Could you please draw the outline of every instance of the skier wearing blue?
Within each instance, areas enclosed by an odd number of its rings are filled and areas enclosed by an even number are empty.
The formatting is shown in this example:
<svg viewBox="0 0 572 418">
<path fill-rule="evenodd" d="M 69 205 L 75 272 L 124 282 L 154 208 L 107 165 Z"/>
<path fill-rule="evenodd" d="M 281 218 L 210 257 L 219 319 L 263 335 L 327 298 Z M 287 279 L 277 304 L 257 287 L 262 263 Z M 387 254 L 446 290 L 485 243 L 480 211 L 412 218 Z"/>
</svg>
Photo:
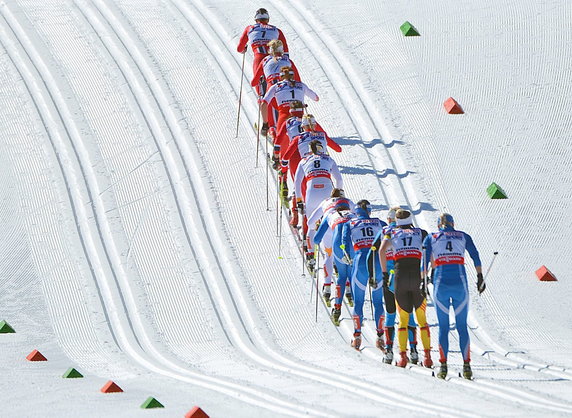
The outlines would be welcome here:
<svg viewBox="0 0 572 418">
<path fill-rule="evenodd" d="M 372 244 L 375 236 L 387 224 L 379 219 L 370 217 L 371 211 L 370 203 L 366 200 L 360 200 L 356 205 L 355 211 L 356 217 L 344 224 L 342 235 L 343 248 L 353 261 L 351 277 L 352 292 L 354 296 L 354 305 L 352 318 L 354 323 L 354 338 L 351 344 L 356 350 L 360 350 L 361 340 L 361 325 L 363 318 L 363 308 L 365 293 L 369 278 L 367 262 L 367 255 Z M 377 335 L 376 347 L 384 350 L 383 335 L 384 311 L 383 304 L 383 293 L 381 283 L 382 275 L 379 260 L 374 260 L 374 275 L 369 283 L 372 288 L 372 298 Z"/>
<path fill-rule="evenodd" d="M 334 325 L 339 326 L 339 318 L 341 314 L 341 306 L 346 288 L 346 282 L 350 279 L 351 267 L 350 260 L 346 257 L 342 248 L 342 233 L 344 224 L 354 217 L 353 213 L 350 210 L 350 206 L 354 204 L 346 198 L 339 198 L 336 203 L 335 210 L 328 213 L 322 220 L 314 238 L 315 243 L 319 245 L 322 241 L 329 230 L 332 231 L 332 251 L 333 259 L 338 275 L 336 283 L 336 295 L 333 309 L 332 310 L 331 318 Z M 350 293 L 345 295 L 348 297 L 348 303 L 352 306 L 353 301 Z"/>
<path fill-rule="evenodd" d="M 450 329 L 449 318 L 449 311 L 452 304 L 455 313 L 457 330 L 459 335 L 459 341 L 464 363 L 463 370 L 463 376 L 468 379 L 472 379 L 472 371 L 470 365 L 470 343 L 467 325 L 467 319 L 469 303 L 469 296 L 467 279 L 464 264 L 464 255 L 466 250 L 472 259 L 477 273 L 477 289 L 481 294 L 486 288 L 483 278 L 480 258 L 471 236 L 462 231 L 455 230 L 453 217 L 449 214 L 443 212 L 438 219 L 438 232 L 428 235 L 424 242 L 424 275 L 427 276 L 427 267 L 430 260 L 434 269 L 433 281 L 434 289 L 434 297 L 439 326 L 439 346 L 441 367 L 437 377 L 445 378 L 447 374 L 448 337 Z"/>
<path fill-rule="evenodd" d="M 330 197 L 324 200 L 307 219 L 309 230 L 308 236 L 311 242 L 321 249 L 324 254 L 323 261 L 324 282 L 322 294 L 327 306 L 330 307 L 331 287 L 332 279 L 334 271 L 334 256 L 332 246 L 333 231 L 339 220 L 340 216 L 335 207 L 341 204 L 344 209 L 339 210 L 352 210 L 356 205 L 349 199 L 345 198 L 343 189 L 334 188 L 331 193 Z M 322 229 L 318 241 L 316 241 L 315 236 L 318 230 L 324 223 L 326 224 Z M 352 304 L 351 292 L 349 294 L 348 303 Z M 313 225 L 317 225 L 316 229 Z M 343 251 L 338 248 L 338 251 Z"/>
<path fill-rule="evenodd" d="M 383 296 L 386 314 L 385 327 L 385 354 L 383 360 L 386 364 L 391 364 L 393 360 L 393 344 L 395 333 L 396 305 L 395 297 L 394 266 L 393 249 L 389 248 L 386 252 L 387 264 L 387 270 L 389 274 L 389 280 L 383 282 Z M 387 218 L 388 226 L 383 228 L 376 236 L 373 243 L 367 258 L 369 277 L 373 277 L 373 259 L 378 257 L 377 250 L 380 246 L 385 235 L 388 234 L 390 229 L 396 227 L 396 221 L 395 216 L 396 212 L 401 207 L 393 207 L 388 211 Z M 409 315 L 408 331 L 411 361 L 413 364 L 417 364 L 419 359 L 417 348 L 417 340 L 416 331 L 417 325 L 413 315 Z"/>
</svg>

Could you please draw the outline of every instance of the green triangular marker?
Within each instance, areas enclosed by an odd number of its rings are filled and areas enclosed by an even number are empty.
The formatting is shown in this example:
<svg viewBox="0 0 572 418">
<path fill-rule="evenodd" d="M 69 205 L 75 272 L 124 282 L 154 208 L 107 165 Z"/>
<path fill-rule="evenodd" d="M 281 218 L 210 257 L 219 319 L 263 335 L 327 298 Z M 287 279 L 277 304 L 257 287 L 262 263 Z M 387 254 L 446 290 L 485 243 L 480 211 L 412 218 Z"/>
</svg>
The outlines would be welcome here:
<svg viewBox="0 0 572 418">
<path fill-rule="evenodd" d="M 15 331 L 5 320 L 1 320 L 3 321 L 0 321 L 0 333 L 15 333 Z"/>
<path fill-rule="evenodd" d="M 420 36 L 419 32 L 417 30 L 410 22 L 406 21 L 400 27 L 400 29 L 404 35 L 405 36 Z"/>
<path fill-rule="evenodd" d="M 76 368 L 71 367 L 64 373 L 62 377 L 65 378 L 83 378 L 83 375 L 75 369 Z"/>
<path fill-rule="evenodd" d="M 507 197 L 506 193 L 495 183 L 493 182 L 487 189 L 487 193 L 491 199 L 506 199 Z"/>
<path fill-rule="evenodd" d="M 156 408 L 164 408 L 164 406 L 157 400 L 153 397 L 149 397 L 141 406 L 141 408 L 145 409 Z"/>
</svg>

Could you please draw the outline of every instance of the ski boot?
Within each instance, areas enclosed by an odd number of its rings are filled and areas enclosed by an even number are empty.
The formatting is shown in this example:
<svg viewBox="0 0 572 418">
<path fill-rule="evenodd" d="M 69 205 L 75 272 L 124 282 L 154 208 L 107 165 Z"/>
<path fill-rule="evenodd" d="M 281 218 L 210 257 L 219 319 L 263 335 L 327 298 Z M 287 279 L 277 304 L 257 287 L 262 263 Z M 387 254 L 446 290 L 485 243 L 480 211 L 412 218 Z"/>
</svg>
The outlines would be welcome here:
<svg viewBox="0 0 572 418">
<path fill-rule="evenodd" d="M 400 357 L 398 361 L 397 361 L 395 365 L 398 367 L 402 367 L 403 368 L 406 366 L 409 361 L 409 360 L 405 351 L 401 351 L 403 352 L 400 352 Z"/>
<path fill-rule="evenodd" d="M 316 262 L 314 256 L 314 252 L 307 252 L 306 255 L 306 261 L 307 269 L 311 276 L 314 277 L 315 272 Z"/>
<path fill-rule="evenodd" d="M 269 127 L 268 123 L 263 123 L 262 128 L 261 126 L 260 134 L 264 136 L 267 136 L 269 128 Z"/>
<path fill-rule="evenodd" d="M 394 355 L 393 354 L 393 348 L 391 344 L 387 344 L 386 346 L 385 353 L 383 358 L 383 362 L 386 364 L 391 364 L 393 360 Z"/>
<path fill-rule="evenodd" d="M 353 307 L 354 305 L 353 297 L 350 291 L 345 294 L 347 302 L 350 307 Z"/>
<path fill-rule="evenodd" d="M 466 361 L 463 365 L 463 377 L 466 379 L 471 380 L 473 376 L 472 370 L 470 364 L 470 362 Z"/>
<path fill-rule="evenodd" d="M 331 307 L 331 299 L 330 301 L 331 295 L 331 285 L 329 284 L 324 284 L 323 287 L 322 292 L 322 296 L 328 308 Z"/>
<path fill-rule="evenodd" d="M 411 344 L 410 347 L 410 351 L 411 363 L 417 365 L 419 360 L 419 355 L 415 344 Z"/>
<path fill-rule="evenodd" d="M 382 332 L 377 332 L 376 344 L 376 348 L 380 349 L 383 352 L 385 352 L 385 346 Z"/>
<path fill-rule="evenodd" d="M 339 326 L 340 324 L 339 317 L 340 319 L 341 313 L 341 307 L 334 307 L 332 310 L 331 316 L 330 316 L 332 321 L 335 326 Z"/>
<path fill-rule="evenodd" d="M 426 349 L 424 350 L 425 358 L 423 364 L 424 367 L 431 368 L 433 367 L 433 362 L 431 358 L 431 353 L 430 349 Z"/>
<path fill-rule="evenodd" d="M 437 377 L 441 379 L 445 379 L 447 375 L 448 371 L 447 363 L 445 362 L 441 362 L 440 369 L 437 375 Z"/>
<path fill-rule="evenodd" d="M 361 341 L 361 334 L 359 333 L 354 333 L 354 338 L 351 343 L 351 345 L 355 350 L 360 351 Z"/>
<path fill-rule="evenodd" d="M 289 193 L 287 182 L 286 175 L 285 173 L 281 173 L 280 175 L 279 173 L 280 194 L 281 202 L 284 207 L 288 208 L 289 204 L 288 191 Z"/>
<path fill-rule="evenodd" d="M 298 210 L 296 204 L 296 200 L 295 196 L 292 196 L 291 201 L 292 206 L 291 208 L 291 212 L 292 216 L 290 221 L 290 225 L 296 227 L 297 227 L 299 219 L 298 218 Z"/>
</svg>

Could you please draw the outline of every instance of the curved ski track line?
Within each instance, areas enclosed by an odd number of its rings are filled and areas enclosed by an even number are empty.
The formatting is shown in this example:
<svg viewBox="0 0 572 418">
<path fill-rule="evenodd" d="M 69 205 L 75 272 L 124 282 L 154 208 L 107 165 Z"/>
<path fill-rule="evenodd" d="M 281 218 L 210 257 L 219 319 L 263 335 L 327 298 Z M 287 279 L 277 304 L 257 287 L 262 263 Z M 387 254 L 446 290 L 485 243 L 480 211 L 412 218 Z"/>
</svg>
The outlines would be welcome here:
<svg viewBox="0 0 572 418">
<path fill-rule="evenodd" d="M 134 51 L 137 56 L 133 56 L 129 50 L 127 51 L 146 80 L 154 98 L 161 107 L 160 111 L 179 113 L 167 105 L 173 102 L 171 95 L 167 93 L 168 89 L 163 83 L 161 77 L 140 51 Z M 217 270 L 221 272 L 220 277 L 231 277 L 236 281 L 237 272 L 225 270 L 219 259 L 230 260 L 224 266 L 232 266 L 230 254 L 223 254 L 221 258 L 214 248 L 227 248 L 224 245 L 212 242 L 212 237 L 218 238 L 222 243 L 221 232 L 216 229 L 216 224 L 209 210 L 188 212 L 187 216 L 193 220 L 193 214 L 201 213 L 202 228 L 207 231 L 208 243 L 210 245 L 213 257 L 208 257 L 208 253 L 202 256 L 206 260 L 214 259 L 217 265 L 207 271 Z M 266 349 L 272 360 L 266 360 L 259 354 L 247 348 L 243 348 L 247 355 L 259 363 L 278 370 L 332 386 L 332 379 L 339 378 L 337 374 L 329 372 L 325 377 L 318 377 L 314 374 L 307 372 L 309 368 L 290 361 L 286 367 L 275 363 L 281 358 L 278 353 Z M 226 305 L 237 306 L 233 296 L 237 295 L 241 296 L 239 302 L 243 306 L 241 311 L 237 310 L 232 314 L 227 314 L 226 319 L 228 324 L 236 320 L 235 316 L 239 318 L 245 333 L 249 336 L 249 330 L 245 328 L 242 319 L 243 312 L 249 313 L 249 306 L 240 292 L 233 292 L 228 288 L 227 303 L 219 308 L 226 311 Z M 188 178 L 193 180 L 191 186 L 196 197 L 195 202 L 207 202 L 211 201 L 201 178 L 197 178 L 197 174 L 187 169 L 186 171 Z M 183 160 L 187 159 L 195 160 L 198 167 L 201 163 L 196 156 L 200 154 L 197 149 L 194 153 L 185 152 L 179 148 L 179 142 L 183 142 L 187 146 L 195 143 L 187 132 L 182 133 L 183 139 L 176 135 L 176 127 L 170 129 L 174 136 L 176 146 L 180 155 L 185 156 Z M 138 42 L 134 35 L 130 34 L 130 30 L 124 27 L 120 28 L 115 27 L 114 30 L 125 46 L 127 40 L 132 48 L 136 48 Z M 110 10 L 99 7 L 99 12 L 106 17 L 108 23 L 121 21 Z M 171 117 L 166 116 L 166 123 L 183 121 L 182 115 L 172 113 Z M 213 275 L 208 282 L 210 286 L 217 282 L 217 276 Z M 387 401 L 379 396 L 370 395 L 369 397 L 377 401 Z M 341 389 L 348 390 L 347 385 L 340 383 L 334 385 Z M 427 407 L 419 403 L 419 407 L 412 408 L 417 411 L 422 409 L 426 411 Z M 313 411 L 313 415 L 324 415 L 325 411 Z M 354 393 L 362 395 L 362 391 L 355 388 Z M 221 292 L 219 300 L 225 300 Z M 251 324 L 254 322 L 250 314 L 249 320 Z M 256 333 L 256 325 L 250 326 Z M 361 384 L 363 390 L 367 385 Z M 286 360 L 282 359 L 282 363 L 286 363 Z M 198 185 L 199 191 L 194 188 Z M 262 337 L 258 335 L 258 341 Z M 240 334 L 235 338 L 240 338 Z M 208 227 L 205 223 L 209 223 Z"/>
<path fill-rule="evenodd" d="M 59 164 L 66 184 L 80 239 L 85 247 L 85 254 L 92 268 L 92 273 L 97 283 L 101 302 L 108 316 L 110 329 L 117 346 L 142 366 L 155 373 L 180 380 L 234 397 L 265 409 L 293 416 L 292 407 L 297 405 L 285 402 L 278 398 L 272 399 L 266 392 L 260 392 L 221 380 L 193 373 L 176 366 L 168 368 L 157 366 L 145 351 L 133 326 L 107 251 L 105 234 L 100 223 L 100 202 L 89 197 L 98 194 L 92 192 L 93 173 L 88 174 L 82 153 L 77 142 L 78 132 L 61 91 L 51 72 L 50 67 L 40 55 L 10 8 L 3 6 L 0 13 L 13 34 L 7 34 L 15 46 L 9 52 L 10 58 L 20 74 L 45 126 L 54 152 L 58 161 L 66 160 L 78 170 L 66 168 L 65 164 Z M 116 288 L 112 289 L 105 279 L 105 275 L 115 278 Z M 88 183 L 85 188 L 80 186 L 79 177 Z M 81 196 L 79 192 L 85 189 L 86 196 Z M 94 218 L 95 226 L 88 220 Z M 81 202 L 91 202 L 87 206 Z M 75 172 L 83 173 L 78 177 Z M 85 207 L 91 209 L 88 214 Z"/>
<path fill-rule="evenodd" d="M 106 46 L 107 51 L 117 64 L 125 79 L 130 85 L 140 87 L 133 92 L 134 98 L 143 114 L 166 167 L 171 187 L 176 198 L 177 208 L 190 246 L 191 241 L 201 239 L 197 232 L 201 229 L 196 225 L 189 226 L 185 219 L 193 219 L 192 213 L 201 213 L 197 208 L 193 208 L 189 202 L 194 200 L 189 198 L 186 190 L 182 189 L 181 182 L 176 182 L 174 178 L 180 179 L 185 177 L 179 168 L 185 162 L 177 162 L 176 157 L 181 155 L 180 148 L 172 152 L 168 147 L 171 138 L 176 136 L 169 119 L 164 113 L 166 95 L 160 96 L 154 92 L 145 75 L 145 69 L 140 64 L 126 47 L 110 20 L 120 22 L 112 13 L 111 18 L 105 18 L 105 12 L 100 8 L 97 13 L 107 20 L 110 30 L 114 32 L 121 45 Z M 125 306 L 126 310 L 132 314 L 138 330 L 132 329 L 134 333 L 137 332 L 145 338 L 146 345 L 145 349 L 152 353 L 154 358 L 171 370 L 176 371 L 176 375 L 169 371 L 168 376 L 197 384 L 197 379 L 208 382 L 207 388 L 218 391 L 267 409 L 289 415 L 309 413 L 318 416 L 327 415 L 324 411 L 301 405 L 300 402 L 285 401 L 276 397 L 269 392 L 250 388 L 218 378 L 207 377 L 191 371 L 166 358 L 151 342 L 137 313 L 137 308 L 125 276 L 125 281 L 122 291 L 127 294 L 129 301 Z M 233 337 L 226 335 L 229 340 L 249 357 L 262 364 L 268 365 L 269 361 L 257 359 L 255 354 L 251 353 L 248 347 L 249 342 L 239 341 L 231 341 Z M 145 80 L 146 86 L 140 86 L 137 74 L 125 74 L 132 71 L 129 65 L 122 68 L 114 54 L 118 54 L 124 58 L 128 58 L 125 62 L 133 62 L 139 74 Z M 97 34 L 96 25 L 101 30 L 101 23 L 96 15 L 92 12 L 78 8 Z M 222 307 L 222 311 L 226 312 L 227 323 L 232 323 L 231 318 L 237 313 L 229 313 Z M 212 273 L 213 269 L 203 268 L 201 272 L 202 278 L 205 283 L 209 282 L 204 274 L 205 270 Z M 151 97 L 136 94 L 135 91 L 146 91 L 150 91 Z M 169 134 L 161 133 L 162 122 L 166 123 Z M 201 258 L 196 257 L 197 261 L 211 259 L 208 254 L 202 254 Z M 184 169 L 188 178 L 192 178 L 190 170 Z M 232 389 L 232 393 L 226 389 L 221 389 L 215 385 L 221 386 Z M 215 297 L 209 292 L 213 305 Z M 180 203 L 181 198 L 186 200 L 184 205 Z M 251 396 L 256 396 L 265 400 L 255 399 Z M 219 317 L 219 321 L 223 326 L 223 320 Z M 102 44 L 107 45 L 101 36 Z M 153 371 L 157 371 L 158 367 L 154 367 Z M 150 105 L 147 101 L 156 103 Z M 212 290 L 207 286 L 208 292 Z M 161 117 L 156 116 L 157 112 Z"/>
<path fill-rule="evenodd" d="M 371 387 L 371 383 L 365 384 L 353 377 L 343 375 L 319 368 L 314 365 L 304 364 L 300 361 L 285 357 L 281 354 L 277 353 L 273 348 L 268 346 L 266 342 L 262 337 L 259 342 L 265 345 L 265 349 L 282 362 L 299 370 L 290 369 L 290 373 L 309 375 L 308 370 L 313 370 L 313 375 L 307 376 L 315 380 L 327 382 L 331 385 L 338 386 L 378 401 L 387 401 L 388 396 L 402 402 L 409 403 L 403 407 L 418 410 L 420 406 L 426 414 L 429 407 L 436 413 L 443 414 L 452 414 L 451 409 L 427 404 L 416 400 L 375 387 Z M 227 55 L 235 56 L 228 48 L 226 43 L 220 37 L 216 31 L 212 30 L 212 25 L 208 22 L 209 30 L 199 31 L 194 28 L 205 27 L 205 22 L 212 21 L 196 6 L 185 3 L 182 7 L 179 1 L 173 1 L 178 4 L 175 6 L 197 34 L 202 38 L 204 43 L 210 48 L 214 48 L 219 54 L 212 53 L 214 59 L 227 82 L 230 82 L 218 59 L 229 65 L 224 68 L 236 70 L 237 61 L 233 64 Z M 247 313 L 251 309 L 246 302 L 243 306 Z M 243 293 L 238 284 L 235 295 Z M 471 415 L 463 411 L 453 411 L 458 414 Z M 374 391 L 380 393 L 381 396 L 373 394 Z M 230 277 L 235 278 L 234 272 Z M 237 88 L 231 84 L 232 89 Z M 258 331 L 253 325 L 253 330 Z M 245 299 L 241 297 L 243 304 Z M 216 33 L 216 38 L 212 35 Z M 352 384 L 359 388 L 354 388 Z"/>
<path fill-rule="evenodd" d="M 343 60 L 348 63 L 344 67 L 339 60 L 345 55 L 334 42 L 324 36 L 324 29 L 320 27 L 319 21 L 308 10 L 301 11 L 301 4 L 294 2 L 290 2 L 291 7 L 287 7 L 281 3 L 269 0 L 285 19 L 316 58 L 318 62 L 325 62 L 334 63 L 327 69 L 320 65 L 329 79 L 339 82 L 332 85 L 339 95 L 348 105 L 352 103 L 352 91 L 346 92 L 344 87 L 347 81 L 359 102 L 361 108 L 371 123 L 373 132 L 381 134 L 380 130 L 375 121 L 383 120 L 378 114 L 377 119 L 371 114 L 376 108 L 366 91 L 360 87 L 359 80 L 349 60 Z M 453 380 L 458 384 L 470 385 L 474 388 L 476 382 L 480 385 L 479 390 L 504 399 L 534 406 L 536 402 L 541 403 L 550 408 L 560 411 L 570 411 L 570 407 L 565 405 L 549 401 L 542 397 L 533 395 L 520 389 L 513 389 L 507 390 L 503 385 L 476 381 L 470 382 Z M 396 180 L 410 208 L 412 209 L 408 195 L 412 195 L 419 202 L 411 184 L 405 186 L 403 180 L 399 176 Z M 305 27 L 316 27 L 320 31 L 314 31 L 313 39 L 308 39 L 310 35 L 306 32 L 298 31 L 292 21 L 306 22 Z M 398 154 L 384 146 L 388 158 L 393 168 L 397 169 L 395 162 L 397 158 L 392 157 L 391 153 Z M 311 47 L 312 40 L 321 42 L 326 48 Z M 388 131 L 387 127 L 382 126 L 383 136 L 379 135 L 382 140 L 387 136 Z M 345 106 L 348 108 L 359 114 L 356 106 Z M 381 361 L 378 357 L 368 350 L 367 354 Z M 295 8 L 298 12 L 296 16 L 290 11 Z M 306 16 L 313 17 L 311 25 Z M 421 372 L 422 369 L 415 368 L 411 370 Z M 363 139 L 363 131 L 357 129 Z M 500 395 L 498 391 L 505 391 L 505 395 Z M 532 400 L 527 402 L 521 398 L 527 398 Z M 328 54 L 322 51 L 333 51 Z M 488 389 L 495 386 L 496 390 Z M 367 333 L 372 333 L 368 328 Z M 339 85 L 343 89 L 337 89 Z M 546 369 L 536 370 L 541 371 Z"/>
</svg>

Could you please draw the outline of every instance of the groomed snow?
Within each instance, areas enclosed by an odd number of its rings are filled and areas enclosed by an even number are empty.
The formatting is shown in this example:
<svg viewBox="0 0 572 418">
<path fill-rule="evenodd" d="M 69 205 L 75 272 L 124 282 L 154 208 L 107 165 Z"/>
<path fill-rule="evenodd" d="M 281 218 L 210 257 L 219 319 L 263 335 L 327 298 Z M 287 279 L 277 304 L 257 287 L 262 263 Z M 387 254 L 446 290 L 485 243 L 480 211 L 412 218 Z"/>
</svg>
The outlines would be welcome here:
<svg viewBox="0 0 572 418">
<path fill-rule="evenodd" d="M 567 256 L 572 250 L 568 237 L 572 232 L 572 159 L 569 79 L 572 5 L 558 0 L 404 1 L 298 1 L 168 0 L 77 0 L 73 2 L 21 0 L 0 3 L 0 236 L 0 316 L 18 332 L 0 335 L 1 416 L 182 416 L 196 404 L 212 416 L 499 416 L 572 416 L 571 314 L 566 304 L 572 296 Z M 344 307 L 340 329 L 333 327 L 321 300 L 315 322 L 314 284 L 302 271 L 300 254 L 284 220 L 276 212 L 276 182 L 264 167 L 265 142 L 259 145 L 260 166 L 255 168 L 257 107 L 249 82 L 252 55 L 247 53 L 239 135 L 235 136 L 242 56 L 235 51 L 238 38 L 258 7 L 268 8 L 272 22 L 283 30 L 302 78 L 321 98 L 309 108 L 332 138 L 342 145 L 342 153 L 333 155 L 341 169 L 348 197 L 372 201 L 375 215 L 384 218 L 388 207 L 398 204 L 411 207 L 418 225 L 432 231 L 439 211 L 453 213 L 457 227 L 473 235 L 486 271 L 498 251 L 487 279 L 487 291 L 478 297 L 471 264 L 471 344 L 475 381 L 455 377 L 462 363 L 454 331 L 451 335 L 450 380 L 440 382 L 422 367 L 403 370 L 382 364 L 370 320 L 364 324 L 365 348 L 360 354 L 348 347 L 352 330 L 349 310 Z M 465 115 L 447 115 L 441 103 L 451 95 L 462 105 Z M 507 200 L 489 200 L 485 189 L 493 180 L 507 192 Z M 559 280 L 540 283 L 533 272 L 545 264 Z M 111 378 L 125 390 L 123 394 L 103 394 L 98 390 Z M 438 357 L 436 317 L 429 306 L 434 361 Z M 166 405 L 149 413 L 139 407 L 149 395 Z M 408 19 L 422 36 L 404 37 L 398 27 Z M 84 374 L 84 379 L 61 379 L 61 375 L 72 365 Z M 37 348 L 49 362 L 27 362 L 24 357 Z M 366 299 L 366 319 L 372 316 Z"/>
</svg>

